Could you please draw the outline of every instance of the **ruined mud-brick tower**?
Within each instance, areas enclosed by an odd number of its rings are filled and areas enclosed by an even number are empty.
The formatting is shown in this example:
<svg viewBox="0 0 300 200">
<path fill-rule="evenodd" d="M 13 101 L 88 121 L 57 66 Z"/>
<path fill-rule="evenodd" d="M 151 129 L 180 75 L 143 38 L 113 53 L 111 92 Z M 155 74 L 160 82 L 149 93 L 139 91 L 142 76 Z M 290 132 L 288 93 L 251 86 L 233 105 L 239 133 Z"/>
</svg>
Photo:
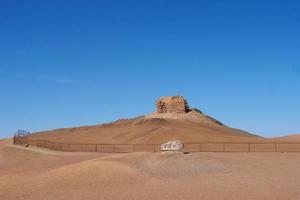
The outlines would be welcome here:
<svg viewBox="0 0 300 200">
<path fill-rule="evenodd" d="M 189 111 L 189 107 L 186 100 L 181 96 L 166 96 L 164 97 L 160 97 L 157 101 L 156 100 L 157 114 L 170 113 L 176 113 L 178 114 L 183 113 L 181 114 L 186 113 Z"/>
</svg>

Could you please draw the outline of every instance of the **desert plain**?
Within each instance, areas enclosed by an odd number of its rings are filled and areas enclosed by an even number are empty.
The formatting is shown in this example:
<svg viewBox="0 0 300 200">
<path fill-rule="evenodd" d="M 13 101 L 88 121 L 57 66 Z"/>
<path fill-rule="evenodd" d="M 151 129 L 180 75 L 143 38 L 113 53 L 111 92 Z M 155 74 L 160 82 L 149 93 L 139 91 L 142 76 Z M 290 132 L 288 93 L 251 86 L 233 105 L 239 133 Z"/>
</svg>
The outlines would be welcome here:
<svg viewBox="0 0 300 200">
<path fill-rule="evenodd" d="M 194 200 L 296 200 L 300 199 L 300 152 L 185 152 L 143 152 L 121 153 L 71 152 L 56 151 L 33 146 L 13 145 L 13 139 L 0 139 L 0 200 L 126 200 L 143 199 L 148 200 L 161 199 L 180 200 L 185 199 Z M 231 128 L 195 109 L 189 109 L 185 100 L 180 97 L 172 97 L 166 102 L 159 102 L 155 113 L 131 119 L 122 119 L 112 123 L 81 127 L 59 129 L 34 133 L 26 137 L 37 140 L 41 139 L 54 142 L 94 144 L 92 143 L 135 144 L 158 144 L 172 140 L 180 140 L 184 143 L 197 142 L 300 142 L 299 135 L 288 136 L 279 138 L 266 138 L 236 129 Z"/>
<path fill-rule="evenodd" d="M 145 153 L 141 152 L 126 154 L 80 153 L 55 151 L 33 147 L 26 147 L 13 145 L 11 140 L 7 139 L 0 142 L 0 199 L 11 200 L 21 200 L 25 199 L 38 200 L 68 200 L 105 199 L 109 200 L 128 199 L 196 199 L 241 199 L 245 200 L 262 199 L 274 199 L 293 200 L 300 199 L 300 175 L 299 171 L 300 161 L 300 153 L 276 153 L 272 152 L 264 153 L 194 153 L 190 154 L 174 153 Z"/>
</svg>

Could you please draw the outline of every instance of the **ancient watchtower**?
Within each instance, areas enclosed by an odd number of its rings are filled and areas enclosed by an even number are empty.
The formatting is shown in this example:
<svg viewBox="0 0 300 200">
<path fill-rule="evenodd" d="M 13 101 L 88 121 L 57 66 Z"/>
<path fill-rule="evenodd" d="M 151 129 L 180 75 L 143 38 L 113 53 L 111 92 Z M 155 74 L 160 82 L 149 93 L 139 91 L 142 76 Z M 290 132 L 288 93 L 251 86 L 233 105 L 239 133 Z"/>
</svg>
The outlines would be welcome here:
<svg viewBox="0 0 300 200">
<path fill-rule="evenodd" d="M 186 100 L 181 96 L 164 96 L 166 97 L 161 97 L 156 101 L 157 113 L 157 114 L 170 113 L 186 113 L 189 111 L 189 107 Z"/>
</svg>

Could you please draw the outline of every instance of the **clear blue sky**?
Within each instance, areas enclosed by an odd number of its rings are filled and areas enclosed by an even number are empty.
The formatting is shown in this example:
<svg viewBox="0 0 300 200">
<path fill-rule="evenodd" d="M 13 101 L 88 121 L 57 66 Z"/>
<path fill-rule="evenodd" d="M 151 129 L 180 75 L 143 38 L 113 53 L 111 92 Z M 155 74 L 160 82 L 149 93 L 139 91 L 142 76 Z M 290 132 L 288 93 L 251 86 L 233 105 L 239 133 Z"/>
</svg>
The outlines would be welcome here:
<svg viewBox="0 0 300 200">
<path fill-rule="evenodd" d="M 192 107 L 196 107 L 230 126 L 266 136 L 274 136 L 300 132 L 300 1 L 281 0 L 217 1 L 210 0 L 186 1 L 169 0 L 77 1 L 52 0 L 48 1 L 30 1 L 0 0 L 0 137 L 11 136 L 17 128 L 33 131 L 102 123 L 122 118 L 129 118 L 154 111 L 156 98 L 163 95 L 184 95 Z"/>
</svg>

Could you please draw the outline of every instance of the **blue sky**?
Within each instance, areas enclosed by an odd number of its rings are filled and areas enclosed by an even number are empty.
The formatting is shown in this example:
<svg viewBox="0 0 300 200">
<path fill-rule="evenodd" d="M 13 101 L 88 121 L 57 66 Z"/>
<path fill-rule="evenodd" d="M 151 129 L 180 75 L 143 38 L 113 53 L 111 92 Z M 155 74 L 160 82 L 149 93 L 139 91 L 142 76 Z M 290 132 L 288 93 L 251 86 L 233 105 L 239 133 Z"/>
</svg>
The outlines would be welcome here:
<svg viewBox="0 0 300 200">
<path fill-rule="evenodd" d="M 191 107 L 196 107 L 228 125 L 265 136 L 275 136 L 287 134 L 300 133 L 300 80 L 300 2 L 287 0 L 283 1 L 274 0 L 224 1 L 201 0 L 195 1 L 160 0 L 138 1 L 129 0 L 117 1 L 113 0 L 101 1 L 28 1 L 0 0 L 0 137 L 11 136 L 17 128 L 35 131 L 66 127 L 104 123 L 121 118 L 129 118 L 154 111 L 156 98 L 163 95 L 182 95 L 187 98 Z"/>
</svg>

